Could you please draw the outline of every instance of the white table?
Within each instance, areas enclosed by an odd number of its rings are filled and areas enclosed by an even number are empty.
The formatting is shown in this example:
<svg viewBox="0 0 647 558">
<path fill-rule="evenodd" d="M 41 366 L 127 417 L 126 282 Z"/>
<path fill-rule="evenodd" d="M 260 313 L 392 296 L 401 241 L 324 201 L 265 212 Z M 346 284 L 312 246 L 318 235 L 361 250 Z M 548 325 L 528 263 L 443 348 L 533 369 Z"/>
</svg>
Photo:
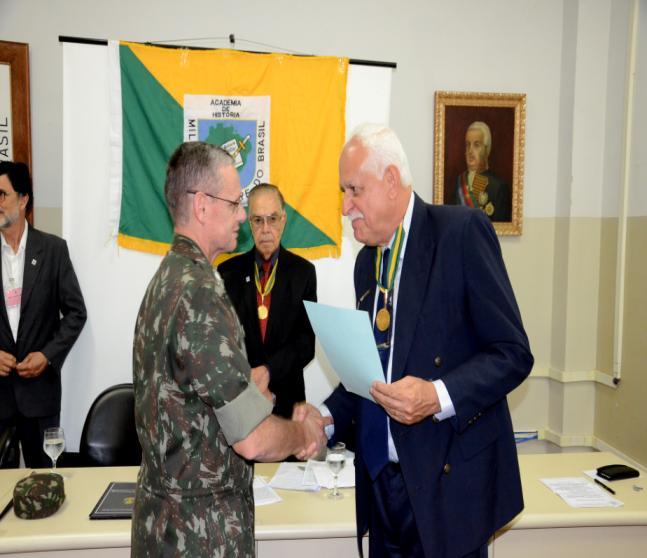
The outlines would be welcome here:
<svg viewBox="0 0 647 558">
<path fill-rule="evenodd" d="M 549 556 L 553 558 L 629 558 L 647 556 L 647 478 L 618 481 L 612 484 L 624 506 L 620 508 L 572 509 L 537 480 L 543 477 L 580 476 L 584 470 L 622 461 L 609 453 L 570 454 L 520 455 L 520 460 L 526 508 L 524 512 L 498 533 L 490 546 L 490 555 L 496 558 L 532 558 Z M 11 512 L 0 521 L 0 554 L 23 558 L 41 558 L 130 556 L 130 520 L 89 520 L 88 515 L 110 481 L 135 481 L 137 467 L 61 469 L 66 477 L 66 502 L 57 513 L 47 519 L 28 521 L 20 520 Z M 288 558 L 294 556 L 345 558 L 357 556 L 355 537 L 354 490 L 344 489 L 345 499 L 334 501 L 326 499 L 324 490 L 318 493 L 277 491 L 284 501 L 256 509 L 257 558 Z M 0 507 L 8 501 L 15 482 L 26 474 L 26 470 L 1 470 L 0 475 Z M 256 466 L 256 474 L 270 478 L 278 465 L 265 464 Z M 636 493 L 632 488 L 633 484 L 641 485 L 646 489 Z"/>
</svg>

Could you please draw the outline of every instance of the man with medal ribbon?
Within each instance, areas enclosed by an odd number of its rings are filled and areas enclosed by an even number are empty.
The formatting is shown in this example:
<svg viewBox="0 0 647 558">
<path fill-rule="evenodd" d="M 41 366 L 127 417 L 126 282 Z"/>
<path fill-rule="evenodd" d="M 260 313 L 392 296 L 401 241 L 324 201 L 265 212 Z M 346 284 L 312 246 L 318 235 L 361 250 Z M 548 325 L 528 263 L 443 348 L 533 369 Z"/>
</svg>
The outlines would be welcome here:
<svg viewBox="0 0 647 558">
<path fill-rule="evenodd" d="M 303 300 L 316 301 L 316 274 L 313 264 L 282 247 L 280 241 L 286 222 L 285 201 L 279 189 L 274 185 L 262 183 L 253 188 L 249 195 L 249 221 L 255 245 L 252 249 L 221 264 L 218 269 L 225 281 L 226 288 L 245 330 L 245 342 L 253 376 L 258 379 L 264 376 L 269 380 L 269 389 L 276 397 L 273 413 L 290 419 L 294 404 L 305 400 L 304 367 L 314 358 L 314 335 L 303 304 Z"/>
<path fill-rule="evenodd" d="M 366 124 L 356 129 L 342 151 L 340 162 L 340 184 L 343 195 L 343 214 L 351 220 L 355 238 L 364 245 L 357 257 L 353 274 L 358 309 L 368 311 L 385 378 L 372 384 L 370 391 L 373 401 L 347 391 L 341 383 L 319 409 L 303 407 L 304 416 L 321 412 L 326 418 L 329 444 L 355 435 L 356 513 L 359 552 L 367 530 L 370 557 L 444 558 L 487 557 L 487 542 L 494 533 L 522 510 L 523 502 L 515 443 L 506 395 L 522 382 L 532 369 L 533 359 L 493 226 L 483 211 L 464 207 L 428 205 L 413 192 L 411 171 L 403 148 L 395 133 L 385 126 Z"/>
</svg>

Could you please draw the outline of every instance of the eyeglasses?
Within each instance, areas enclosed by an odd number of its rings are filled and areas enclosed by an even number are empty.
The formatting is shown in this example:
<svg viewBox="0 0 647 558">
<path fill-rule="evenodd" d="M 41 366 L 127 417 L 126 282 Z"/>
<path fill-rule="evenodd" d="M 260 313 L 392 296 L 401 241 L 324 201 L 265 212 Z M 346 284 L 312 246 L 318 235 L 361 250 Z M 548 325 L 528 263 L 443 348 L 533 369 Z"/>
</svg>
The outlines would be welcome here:
<svg viewBox="0 0 647 558">
<path fill-rule="evenodd" d="M 10 196 L 12 192 L 7 192 L 3 190 L 0 190 L 0 203 L 4 203 L 9 196 Z"/>
<path fill-rule="evenodd" d="M 364 191 L 364 187 L 360 186 L 356 186 L 351 184 L 352 185 L 342 186 L 341 189 L 342 195 L 349 193 L 351 198 L 356 198 L 360 196 Z"/>
<path fill-rule="evenodd" d="M 185 192 L 188 194 L 196 194 L 201 193 L 210 198 L 222 201 L 228 203 L 234 213 L 237 211 L 239 207 L 244 206 L 244 196 L 242 193 L 238 199 L 233 201 L 225 198 L 210 194 L 206 192 L 202 191 L 195 191 L 191 190 Z"/>
<path fill-rule="evenodd" d="M 261 229 L 265 223 L 272 228 L 278 228 L 282 219 L 283 215 L 274 213 L 266 216 L 256 215 L 250 216 L 249 220 L 252 227 L 256 229 Z"/>
</svg>

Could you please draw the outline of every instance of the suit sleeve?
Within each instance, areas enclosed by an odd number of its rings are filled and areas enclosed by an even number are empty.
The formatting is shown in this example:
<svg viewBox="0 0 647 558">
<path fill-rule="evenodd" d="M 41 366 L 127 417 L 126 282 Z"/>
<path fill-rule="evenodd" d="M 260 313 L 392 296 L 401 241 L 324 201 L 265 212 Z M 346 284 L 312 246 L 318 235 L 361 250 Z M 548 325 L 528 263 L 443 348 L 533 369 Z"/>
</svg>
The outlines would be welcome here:
<svg viewBox="0 0 647 558">
<path fill-rule="evenodd" d="M 324 402 L 331 414 L 334 422 L 334 433 L 329 442 L 331 444 L 341 441 L 347 442 L 354 437 L 355 413 L 357 406 L 357 400 L 360 396 L 347 391 L 341 382 Z"/>
<path fill-rule="evenodd" d="M 443 376 L 443 380 L 456 410 L 456 425 L 459 432 L 468 427 L 472 419 L 503 398 L 527 377 L 533 365 L 533 359 L 514 294 L 506 271 L 497 237 L 491 224 L 483 212 L 474 211 L 463 228 L 461 242 L 464 280 L 469 314 L 480 349 L 470 358 Z"/>
<path fill-rule="evenodd" d="M 58 328 L 50 339 L 41 350 L 53 367 L 60 370 L 66 357 L 79 335 L 86 321 L 87 315 L 83 297 L 69 254 L 67 245 L 64 240 L 60 246 L 59 250 L 56 283 L 57 281 L 59 310 L 62 316 Z"/>
<path fill-rule="evenodd" d="M 299 318 L 297 327 L 291 340 L 280 347 L 268 358 L 268 364 L 270 368 L 272 380 L 280 382 L 295 369 L 302 369 L 314 358 L 315 348 L 315 337 L 302 301 L 299 301 L 298 305 Z M 309 263 L 305 277 L 305 282 L 302 300 L 317 302 L 317 291 L 316 272 L 314 266 Z"/>
</svg>

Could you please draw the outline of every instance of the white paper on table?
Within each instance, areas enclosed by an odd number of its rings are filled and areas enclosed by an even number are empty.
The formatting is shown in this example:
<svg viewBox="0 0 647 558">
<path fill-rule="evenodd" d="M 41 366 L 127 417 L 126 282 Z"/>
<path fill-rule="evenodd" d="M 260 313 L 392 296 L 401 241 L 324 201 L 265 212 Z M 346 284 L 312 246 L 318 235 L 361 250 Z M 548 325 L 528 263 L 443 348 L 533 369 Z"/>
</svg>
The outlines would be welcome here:
<svg viewBox="0 0 647 558">
<path fill-rule="evenodd" d="M 282 498 L 268 485 L 264 479 L 258 476 L 255 476 L 253 482 L 253 489 L 255 506 L 259 506 L 276 503 L 282 501 Z"/>
<path fill-rule="evenodd" d="M 347 390 L 373 401 L 368 389 L 375 380 L 384 382 L 384 375 L 377 349 L 368 312 L 303 301 L 312 327 L 330 363 Z"/>
<path fill-rule="evenodd" d="M 318 491 L 320 487 L 315 476 L 314 471 L 312 467 L 312 463 L 319 462 L 315 460 L 309 460 L 306 464 L 303 480 L 303 484 L 307 486 L 315 487 Z"/>
<path fill-rule="evenodd" d="M 562 477 L 560 478 L 545 478 L 539 480 L 544 484 L 552 491 L 563 499 L 570 506 L 576 508 L 611 507 L 618 507 L 623 506 L 623 502 L 615 498 L 600 487 L 592 483 L 584 477 Z"/>
<path fill-rule="evenodd" d="M 319 491 L 319 486 L 314 482 L 305 483 L 306 463 L 285 462 L 280 464 L 274 476 L 270 481 L 269 485 L 273 488 L 288 490 L 307 491 Z"/>
<path fill-rule="evenodd" d="M 309 460 L 308 465 L 312 470 L 319 486 L 325 488 L 333 488 L 333 476 L 325 461 L 321 461 Z M 353 456 L 352 452 L 346 452 L 346 457 L 344 466 L 338 476 L 337 486 L 340 488 L 349 488 L 355 486 L 355 473 L 353 461 Z"/>
</svg>

